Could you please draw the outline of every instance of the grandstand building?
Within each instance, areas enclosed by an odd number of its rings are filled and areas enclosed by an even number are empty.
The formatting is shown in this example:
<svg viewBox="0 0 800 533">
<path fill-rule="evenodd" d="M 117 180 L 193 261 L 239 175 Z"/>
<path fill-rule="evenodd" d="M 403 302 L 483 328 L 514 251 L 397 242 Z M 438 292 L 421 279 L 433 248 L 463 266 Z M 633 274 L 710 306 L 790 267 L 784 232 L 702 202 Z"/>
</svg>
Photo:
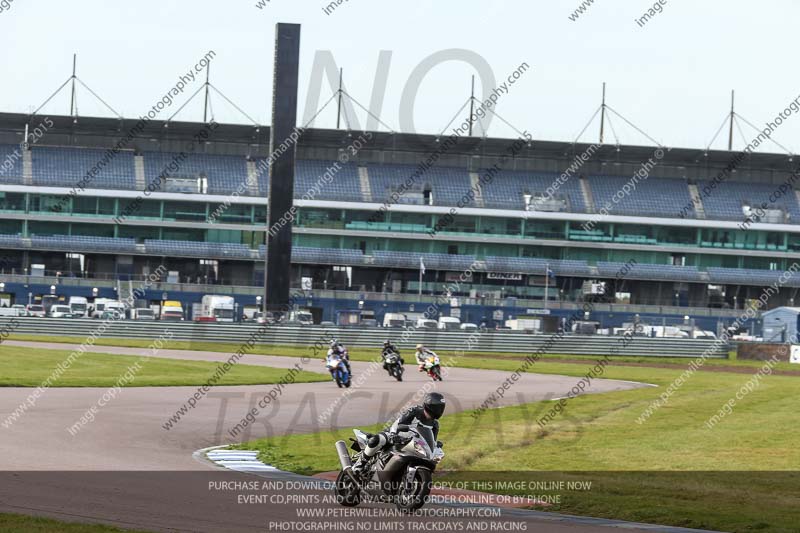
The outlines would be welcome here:
<svg viewBox="0 0 800 533">
<path fill-rule="evenodd" d="M 778 283 L 784 288 L 769 300 L 769 308 L 793 304 L 800 277 L 781 278 L 800 252 L 800 193 L 794 189 L 794 163 L 787 155 L 750 154 L 675 148 L 653 158 L 659 147 L 597 145 L 522 140 L 509 156 L 514 140 L 307 129 L 297 139 L 292 285 L 303 290 L 318 319 L 335 320 L 334 309 L 370 309 L 379 320 L 384 312 L 424 311 L 430 299 L 449 290 L 449 299 L 440 309 L 470 322 L 493 321 L 528 313 L 570 314 L 589 298 L 595 302 L 593 318 L 615 326 L 637 314 L 705 319 L 707 329 L 738 314 L 767 287 Z M 10 303 L 27 303 L 44 295 L 113 297 L 163 264 L 172 275 L 147 293 L 150 300 L 177 299 L 192 304 L 204 294 L 234 294 L 241 308 L 261 302 L 266 251 L 269 127 L 151 122 L 121 150 L 113 149 L 137 121 L 99 118 L 47 117 L 54 125 L 30 146 L 21 145 L 40 117 L 0 113 L 0 294 Z M 207 140 L 197 140 L 201 130 L 209 131 Z"/>
</svg>

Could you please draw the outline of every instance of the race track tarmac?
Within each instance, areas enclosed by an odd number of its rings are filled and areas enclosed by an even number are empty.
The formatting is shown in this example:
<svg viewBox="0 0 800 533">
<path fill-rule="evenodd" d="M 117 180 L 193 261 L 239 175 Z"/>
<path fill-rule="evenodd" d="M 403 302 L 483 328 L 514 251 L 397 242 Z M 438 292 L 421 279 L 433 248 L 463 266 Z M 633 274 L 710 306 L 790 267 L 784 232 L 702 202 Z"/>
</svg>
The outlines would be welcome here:
<svg viewBox="0 0 800 533">
<path fill-rule="evenodd" d="M 125 388 L 73 436 L 68 430 L 107 389 L 85 388 L 53 388 L 46 391 L 33 407 L 8 428 L 0 426 L 0 511 L 51 516 L 67 520 L 95 521 L 152 531 L 270 531 L 269 520 L 298 520 L 296 505 L 238 505 L 234 495 L 209 489 L 209 479 L 249 479 L 253 476 L 221 470 L 192 456 L 199 449 L 265 437 L 387 422 L 426 385 L 445 394 L 448 399 L 448 413 L 477 408 L 509 376 L 508 372 L 449 368 L 443 382 L 434 384 L 409 364 L 402 384 L 389 377 L 381 368 L 371 368 L 369 363 L 353 362 L 355 388 L 347 400 L 333 382 L 288 385 L 276 401 L 259 410 L 257 422 L 232 438 L 230 432 L 275 386 L 215 387 L 169 427 L 169 420 L 199 388 L 195 387 Z M 566 396 L 581 378 L 552 375 L 526 374 L 497 402 L 496 406 L 535 402 Z M 517 511 L 504 511 L 532 531 L 607 531 L 609 525 Z M 249 355 L 240 364 L 290 368 L 300 363 L 304 370 L 325 373 L 323 361 Z M 28 397 L 33 389 L 0 388 L 0 422 Z M 225 353 L 160 350 L 156 357 L 222 362 L 230 356 Z M 647 385 L 613 380 L 593 380 L 586 393 L 623 391 Z M 146 349 L 97 346 L 90 351 L 126 355 L 149 355 Z M 50 349 L 70 350 L 68 345 L 6 341 L 10 344 Z M 587 362 L 586 373 L 594 365 Z"/>
</svg>

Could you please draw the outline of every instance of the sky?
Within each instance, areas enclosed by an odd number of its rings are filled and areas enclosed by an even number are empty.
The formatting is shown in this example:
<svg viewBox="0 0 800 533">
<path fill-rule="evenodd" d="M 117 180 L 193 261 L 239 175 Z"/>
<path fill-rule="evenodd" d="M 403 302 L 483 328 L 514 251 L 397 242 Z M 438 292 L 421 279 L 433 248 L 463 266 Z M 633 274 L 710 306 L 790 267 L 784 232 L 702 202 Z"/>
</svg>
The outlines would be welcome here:
<svg viewBox="0 0 800 533">
<path fill-rule="evenodd" d="M 482 86 L 489 94 L 523 63 L 529 67 L 492 108 L 511 125 L 493 119 L 487 133 L 493 137 L 516 137 L 516 130 L 529 132 L 537 140 L 574 141 L 600 104 L 602 82 L 607 82 L 607 104 L 660 143 L 670 147 L 706 148 L 730 110 L 730 90 L 736 89 L 736 112 L 761 128 L 800 95 L 800 74 L 792 55 L 800 3 L 786 0 L 758 3 L 742 0 L 663 0 L 659 11 L 642 25 L 636 22 L 656 3 L 649 0 L 594 0 L 575 18 L 575 10 L 590 0 L 415 1 L 348 0 L 325 13 L 329 0 L 173 0 L 122 2 L 91 0 L 0 0 L 0 71 L 3 75 L 0 111 L 28 113 L 44 102 L 71 74 L 73 52 L 78 55 L 77 76 L 123 116 L 132 118 L 146 112 L 207 52 L 213 49 L 210 82 L 260 124 L 268 124 L 270 117 L 274 32 L 277 21 L 302 24 L 298 125 L 302 125 L 334 92 L 324 75 L 318 101 L 307 102 L 313 79 L 324 73 L 315 59 L 328 57 L 344 70 L 345 90 L 364 106 L 370 107 L 380 62 L 386 74 L 385 83 L 376 82 L 383 101 L 378 129 L 439 134 L 455 116 L 462 123 L 467 113 L 457 113 L 469 97 L 471 76 L 477 76 L 477 97 L 483 101 Z M 651 144 L 646 138 L 612 114 L 606 143 Z M 791 153 L 800 150 L 800 114 L 793 114 L 773 135 Z M 220 123 L 251 123 L 248 119 L 212 92 L 213 116 Z M 78 87 L 78 112 L 84 116 L 112 116 L 84 88 Z M 177 115 L 176 120 L 198 121 L 203 118 L 202 98 L 196 98 Z M 69 114 L 69 93 L 65 90 L 40 112 L 44 114 Z M 335 105 L 330 105 L 312 125 L 335 128 Z M 742 122 L 733 146 L 740 149 L 757 134 Z M 196 79 L 171 106 L 170 116 L 203 82 Z M 356 107 L 354 116 L 348 113 L 353 129 L 367 127 L 366 113 Z M 434 65 L 417 84 L 409 79 L 432 56 Z M 580 140 L 597 141 L 600 122 L 596 119 Z M 728 141 L 725 128 L 712 147 L 724 149 Z M 776 145 L 766 145 L 758 151 L 783 152 Z M 436 57 L 456 58 L 436 63 Z"/>
</svg>

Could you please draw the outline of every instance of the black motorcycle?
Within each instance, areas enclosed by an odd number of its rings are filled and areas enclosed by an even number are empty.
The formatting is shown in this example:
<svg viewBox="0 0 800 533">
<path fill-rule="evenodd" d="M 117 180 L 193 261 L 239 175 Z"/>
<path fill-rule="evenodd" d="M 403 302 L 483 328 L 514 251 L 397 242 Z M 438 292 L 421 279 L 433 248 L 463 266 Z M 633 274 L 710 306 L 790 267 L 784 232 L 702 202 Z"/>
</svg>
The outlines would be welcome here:
<svg viewBox="0 0 800 533">
<path fill-rule="evenodd" d="M 384 366 L 390 376 L 396 378 L 398 382 L 403 380 L 403 376 L 404 368 L 400 358 L 399 354 L 393 352 L 383 356 L 384 358 Z"/>
<path fill-rule="evenodd" d="M 442 443 L 435 440 L 431 428 L 419 424 L 415 427 L 400 424 L 397 435 L 390 435 L 390 440 L 385 449 L 371 458 L 366 459 L 366 464 L 357 471 L 352 468 L 353 460 L 360 460 L 370 436 L 357 429 L 354 430 L 356 438 L 352 439 L 351 449 L 357 452 L 351 459 L 345 441 L 336 441 L 336 448 L 342 469 L 336 480 L 335 491 L 337 502 L 346 507 L 358 506 L 364 499 L 385 503 L 394 503 L 401 511 L 412 512 L 423 507 L 428 500 L 432 486 L 432 473 L 443 457 Z"/>
</svg>

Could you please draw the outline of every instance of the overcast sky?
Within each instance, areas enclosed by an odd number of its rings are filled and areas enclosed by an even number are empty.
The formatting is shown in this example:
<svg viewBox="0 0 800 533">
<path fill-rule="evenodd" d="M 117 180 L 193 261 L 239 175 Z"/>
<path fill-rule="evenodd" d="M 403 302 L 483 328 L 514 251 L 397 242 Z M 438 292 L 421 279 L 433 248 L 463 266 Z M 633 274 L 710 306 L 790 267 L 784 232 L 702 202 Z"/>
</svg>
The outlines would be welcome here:
<svg viewBox="0 0 800 533">
<path fill-rule="evenodd" d="M 800 4 L 795 0 L 771 0 L 764 3 L 741 0 L 668 0 L 660 13 L 641 27 L 635 21 L 654 4 L 648 0 L 596 0 L 575 22 L 569 18 L 581 0 L 538 1 L 524 0 L 441 0 L 436 2 L 368 0 L 348 0 L 326 15 L 323 0 L 271 0 L 260 10 L 256 0 L 215 1 L 139 0 L 134 2 L 39 0 L 14 0 L 0 14 L 2 112 L 28 112 L 39 105 L 70 75 L 73 51 L 78 54 L 78 76 L 126 118 L 144 113 L 209 50 L 217 52 L 211 68 L 211 82 L 258 122 L 269 123 L 274 27 L 276 22 L 302 23 L 299 117 L 308 116 L 306 100 L 317 51 L 330 51 L 337 64 L 344 68 L 346 90 L 367 107 L 371 100 L 380 50 L 392 51 L 381 119 L 393 129 L 401 132 L 400 100 L 412 71 L 426 58 L 443 50 L 462 49 L 486 60 L 499 84 L 524 61 L 532 67 L 498 102 L 497 113 L 519 130 L 527 130 L 537 139 L 572 141 L 599 106 L 602 81 L 608 83 L 608 104 L 667 146 L 705 148 L 729 110 L 730 89 L 737 91 L 737 112 L 759 126 L 772 118 L 800 95 L 800 80 L 795 55 Z M 433 68 L 419 87 L 413 117 L 418 133 L 439 133 L 468 98 L 470 78 L 477 70 L 464 61 L 449 61 Z M 793 151 L 800 149 L 800 116 L 794 115 L 775 132 L 774 138 Z M 218 97 L 211 97 L 217 122 L 250 122 Z M 650 144 L 640 134 L 613 116 L 611 122 L 622 144 Z M 80 115 L 111 115 L 84 90 L 79 88 Z M 64 91 L 42 113 L 68 114 L 70 97 Z M 185 120 L 202 120 L 202 99 L 197 99 L 176 117 Z M 489 130 L 490 136 L 515 137 L 514 130 L 495 119 Z M 335 126 L 335 107 L 330 107 L 314 124 L 319 127 Z M 203 81 L 194 82 L 168 112 L 173 113 Z M 596 141 L 599 127 L 596 121 L 581 140 Z M 728 137 L 726 129 L 713 146 L 724 149 Z M 333 93 L 325 81 L 319 106 Z M 359 110 L 357 119 L 364 128 L 367 116 Z M 742 124 L 748 142 L 755 134 Z M 735 147 L 744 145 L 737 130 Z M 607 140 L 613 143 L 614 133 L 609 130 Z M 772 144 L 766 151 L 782 151 Z"/>
</svg>

